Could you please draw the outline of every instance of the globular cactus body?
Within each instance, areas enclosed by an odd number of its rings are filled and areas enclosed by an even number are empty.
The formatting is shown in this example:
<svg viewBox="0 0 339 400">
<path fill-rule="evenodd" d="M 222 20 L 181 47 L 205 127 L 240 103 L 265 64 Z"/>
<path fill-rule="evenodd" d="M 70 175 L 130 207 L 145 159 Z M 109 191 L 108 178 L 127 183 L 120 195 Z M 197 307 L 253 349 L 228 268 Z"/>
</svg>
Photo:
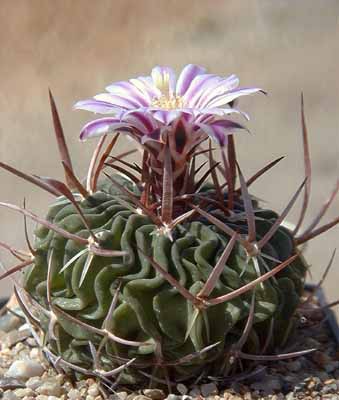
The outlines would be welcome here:
<svg viewBox="0 0 339 400">
<path fill-rule="evenodd" d="M 259 88 L 238 88 L 238 77 L 221 78 L 206 73 L 201 66 L 187 65 L 177 80 L 169 67 L 154 67 L 151 76 L 113 84 L 107 88 L 108 92 L 77 103 L 75 107 L 113 116 L 89 122 L 79 136 L 84 139 L 103 135 L 93 155 L 85 185 L 75 176 L 54 100 L 50 96 L 55 130 L 67 184 L 54 179 L 27 174 L 1 162 L 0 167 L 36 185 L 58 198 L 50 206 L 45 220 L 22 208 L 5 203 L 0 205 L 17 211 L 37 222 L 34 246 L 28 240 L 29 254 L 0 243 L 21 262 L 3 275 L 0 279 L 24 269 L 23 286 L 15 288 L 15 294 L 36 339 L 50 361 L 58 368 L 96 377 L 109 389 L 113 383 L 141 385 L 149 381 L 153 385 L 167 385 L 170 391 L 180 381 L 196 382 L 212 376 L 222 383 L 245 368 L 250 372 L 256 361 L 275 360 L 283 355 L 277 354 L 292 338 L 299 317 L 298 308 L 301 304 L 307 265 L 298 247 L 338 223 L 339 218 L 320 227 L 319 222 L 339 190 L 339 180 L 329 199 L 311 224 L 299 234 L 309 201 L 311 172 L 306 126 L 302 104 L 302 116 L 305 180 L 280 215 L 262 207 L 248 191 L 249 186 L 282 158 L 273 161 L 246 181 L 238 164 L 233 131 L 246 128 L 228 117 L 232 113 L 248 116 L 233 105 L 240 96 L 261 92 Z M 143 152 L 140 163 L 125 161 L 133 149 L 117 156 L 109 156 L 121 134 L 131 135 Z M 304 189 L 303 209 L 295 227 L 288 228 L 282 223 Z M 210 138 L 220 145 L 221 163 L 216 162 Z M 106 135 L 117 133 L 104 150 Z M 284 358 L 308 353 L 303 351 L 283 354 Z M 197 163 L 204 156 L 209 161 Z"/>
<path fill-rule="evenodd" d="M 124 258 L 93 256 L 86 277 L 81 281 L 83 271 L 90 255 L 85 246 L 77 244 L 42 226 L 37 228 L 35 247 L 37 254 L 35 262 L 25 273 L 24 287 L 45 309 L 54 310 L 58 320 L 58 327 L 54 333 L 56 338 L 50 338 L 50 347 L 67 361 L 90 369 L 93 361 L 89 349 L 89 342 L 98 347 L 105 336 L 103 324 L 107 318 L 114 295 L 118 291 L 118 301 L 107 322 L 110 332 L 121 339 L 141 344 L 121 344 L 108 339 L 101 349 L 100 360 L 105 369 L 120 366 L 119 359 L 135 359 L 135 365 L 141 365 L 150 375 L 160 356 L 164 365 L 169 365 L 171 377 L 177 379 L 199 374 L 204 370 L 220 376 L 227 360 L 226 355 L 240 338 L 250 311 L 253 292 L 248 292 L 229 301 L 202 309 L 195 317 L 195 306 L 167 282 L 161 274 L 156 272 L 147 256 L 152 258 L 195 296 L 202 289 L 230 238 L 203 218 L 178 225 L 173 233 L 173 240 L 157 233 L 157 228 L 147 216 L 137 214 L 120 204 L 130 201 L 119 192 L 98 191 L 79 204 L 93 232 L 99 239 L 101 247 L 105 249 L 126 251 Z M 286 339 L 284 334 L 290 330 L 294 321 L 293 317 L 302 291 L 306 268 L 301 257 L 297 259 L 272 279 L 257 286 L 254 297 L 254 320 L 245 348 L 252 353 L 259 353 L 267 338 L 270 327 L 274 321 L 274 333 L 269 346 L 282 344 Z M 247 284 L 277 264 L 270 260 L 258 259 L 258 272 L 241 244 L 236 244 L 211 295 L 215 297 L 229 293 Z M 80 236 L 88 237 L 88 233 L 73 204 L 64 199 L 51 207 L 46 220 Z M 280 227 L 263 249 L 263 254 L 283 262 L 295 253 L 293 238 L 287 229 Z M 258 209 L 256 213 L 257 241 L 269 230 L 278 216 L 273 211 Z M 228 223 L 245 235 L 247 227 L 242 218 L 244 210 L 239 198 L 238 211 Z M 134 383 L 145 379 L 132 364 L 124 373 L 125 382 Z M 179 361 L 214 344 L 217 346 L 187 363 Z M 76 319 L 103 331 L 101 336 L 75 323 Z M 47 298 L 47 272 L 50 263 L 50 275 L 51 307 Z M 60 273 L 63 267 L 74 257 L 82 252 L 81 256 Z M 46 319 L 45 326 L 46 331 L 51 320 Z M 69 313 L 73 318 L 68 320 L 64 313 Z M 158 378 L 165 379 L 160 369 Z"/>
</svg>

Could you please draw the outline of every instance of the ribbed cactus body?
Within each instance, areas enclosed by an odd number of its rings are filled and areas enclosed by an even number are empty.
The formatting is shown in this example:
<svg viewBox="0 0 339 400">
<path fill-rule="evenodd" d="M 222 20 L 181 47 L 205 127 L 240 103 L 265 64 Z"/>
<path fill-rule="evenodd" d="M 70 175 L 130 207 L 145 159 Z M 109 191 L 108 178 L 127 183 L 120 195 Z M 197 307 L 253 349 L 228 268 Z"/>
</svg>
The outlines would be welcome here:
<svg viewBox="0 0 339 400">
<path fill-rule="evenodd" d="M 36 261 L 25 273 L 24 287 L 45 310 L 52 310 L 57 319 L 53 327 L 48 313 L 40 313 L 47 336 L 48 347 L 68 361 L 90 369 L 93 364 L 93 358 L 89 350 L 89 341 L 97 349 L 102 368 L 108 371 L 133 358 L 137 359 L 123 373 L 122 382 L 135 383 L 146 379 L 144 374 L 152 374 L 159 379 L 165 380 L 162 368 L 155 368 L 160 359 L 167 368 L 170 377 L 185 379 L 207 369 L 215 375 L 222 375 L 227 361 L 227 355 L 241 336 L 248 317 L 254 292 L 254 321 L 244 349 L 253 354 L 260 352 L 273 326 L 273 334 L 268 348 L 283 343 L 294 322 L 296 308 L 299 303 L 306 267 L 300 257 L 274 277 L 256 286 L 255 291 L 251 290 L 229 301 L 199 311 L 187 300 L 151 265 L 150 256 L 195 296 L 199 292 L 208 278 L 230 238 L 199 216 L 176 227 L 173 233 L 173 241 L 157 231 L 156 227 L 147 216 L 136 213 L 128 199 L 107 185 L 79 204 L 92 230 L 99 239 L 102 248 L 127 252 L 123 257 L 91 256 L 83 246 L 41 226 L 36 229 Z M 281 226 L 263 249 L 256 266 L 240 243 L 236 244 L 211 296 L 214 297 L 229 293 L 252 281 L 278 264 L 273 259 L 283 261 L 296 252 L 291 233 Z M 89 234 L 75 208 L 67 199 L 62 198 L 50 208 L 47 219 L 67 231 L 87 238 Z M 255 208 L 257 241 L 268 231 L 277 217 L 274 212 Z M 240 198 L 232 216 L 222 218 L 234 229 L 246 235 L 247 223 Z M 49 303 L 47 293 L 47 278 L 48 264 L 50 271 L 50 289 L 52 308 Z M 121 344 L 106 335 L 107 331 L 131 344 Z M 60 273 L 63 266 L 79 253 L 83 252 L 70 266 Z M 216 343 L 215 347 L 195 357 L 190 355 Z M 91 261 L 86 275 L 81 285 L 81 276 L 90 256 Z M 118 297 L 114 310 L 109 311 L 116 290 Z M 96 329 L 87 329 L 88 324 Z"/>
</svg>

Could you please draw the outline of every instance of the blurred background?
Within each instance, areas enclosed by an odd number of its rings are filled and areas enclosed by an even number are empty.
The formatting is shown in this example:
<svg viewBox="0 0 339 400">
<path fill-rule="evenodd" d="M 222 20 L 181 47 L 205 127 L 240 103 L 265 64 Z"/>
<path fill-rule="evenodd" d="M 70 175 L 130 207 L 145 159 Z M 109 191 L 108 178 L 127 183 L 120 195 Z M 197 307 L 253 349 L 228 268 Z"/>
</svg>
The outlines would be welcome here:
<svg viewBox="0 0 339 400">
<path fill-rule="evenodd" d="M 251 115 L 248 126 L 253 134 L 238 136 L 238 155 L 244 174 L 248 177 L 268 162 L 282 155 L 287 157 L 252 187 L 252 193 L 266 200 L 268 206 L 278 211 L 282 210 L 303 179 L 303 172 L 300 109 L 300 93 L 304 93 L 307 124 L 309 129 L 313 171 L 312 197 L 306 225 L 328 197 L 339 174 L 339 2 L 335 0 L 227 0 L 221 1 L 183 0 L 108 0 L 57 0 L 1 0 L 0 15 L 0 110 L 1 114 L 0 135 L 0 160 L 24 171 L 62 179 L 62 171 L 54 139 L 48 99 L 48 87 L 52 90 L 57 103 L 77 174 L 85 176 L 94 142 L 79 143 L 78 136 L 82 125 L 94 117 L 88 112 L 71 110 L 75 102 L 101 92 L 111 82 L 149 73 L 152 67 L 157 64 L 173 66 L 178 72 L 186 63 L 196 63 L 206 66 L 211 72 L 225 76 L 234 73 L 238 75 L 243 86 L 259 86 L 268 91 L 269 95 L 243 98 L 240 107 Z M 51 199 L 48 194 L 1 170 L 0 175 L 1 201 L 22 205 L 24 197 L 30 210 L 43 216 Z M 315 281 L 321 276 L 334 248 L 339 246 L 339 227 L 310 242 L 306 254 Z M 22 217 L 14 212 L 0 208 L 0 240 L 21 248 L 25 248 Z M 339 255 L 325 284 L 330 300 L 338 300 Z M 338 197 L 328 213 L 325 222 L 338 216 L 339 202 Z M 10 294 L 12 282 L 0 282 L 0 297 Z M 15 261 L 1 248 L 0 259 L 7 266 L 14 265 Z M 301 201 L 293 209 L 288 219 L 295 222 L 301 206 Z M 30 223 L 30 231 L 35 227 Z"/>
</svg>

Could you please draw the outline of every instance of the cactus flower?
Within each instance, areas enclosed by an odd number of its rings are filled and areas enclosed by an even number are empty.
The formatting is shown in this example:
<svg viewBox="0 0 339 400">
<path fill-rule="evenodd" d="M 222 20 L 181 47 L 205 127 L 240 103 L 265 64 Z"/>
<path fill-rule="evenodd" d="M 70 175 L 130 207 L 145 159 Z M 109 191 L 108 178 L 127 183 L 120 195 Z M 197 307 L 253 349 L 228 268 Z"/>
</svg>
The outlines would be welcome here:
<svg viewBox="0 0 339 400">
<path fill-rule="evenodd" d="M 153 68 L 150 76 L 143 76 L 125 81 L 113 83 L 106 88 L 107 92 L 95 95 L 93 99 L 83 100 L 76 103 L 75 108 L 112 116 L 94 120 L 84 126 L 79 137 L 83 140 L 117 131 L 129 133 L 133 137 L 142 143 L 149 139 L 163 141 L 165 131 L 169 133 L 175 122 L 182 120 L 190 126 L 197 139 L 201 139 L 201 134 L 210 136 L 222 146 L 226 144 L 228 135 L 238 129 L 245 129 L 243 125 L 229 119 L 230 114 L 239 114 L 248 119 L 247 114 L 233 107 L 234 103 L 239 97 L 264 91 L 255 87 L 238 87 L 240 81 L 236 75 L 224 77 L 206 73 L 206 69 L 198 65 L 188 64 L 183 69 L 177 79 L 173 70 L 168 67 L 157 66 Z"/>
</svg>

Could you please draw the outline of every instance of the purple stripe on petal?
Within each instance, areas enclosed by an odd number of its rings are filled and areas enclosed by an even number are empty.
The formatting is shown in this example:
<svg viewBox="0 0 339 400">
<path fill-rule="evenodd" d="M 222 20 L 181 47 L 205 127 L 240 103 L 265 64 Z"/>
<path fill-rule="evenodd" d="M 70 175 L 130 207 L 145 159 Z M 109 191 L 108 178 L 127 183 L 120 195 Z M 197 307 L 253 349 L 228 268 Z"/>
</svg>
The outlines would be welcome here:
<svg viewBox="0 0 339 400">
<path fill-rule="evenodd" d="M 129 115 L 136 116 L 146 128 L 148 130 L 146 131 L 151 131 L 157 128 L 158 127 L 158 123 L 157 122 L 154 118 L 152 114 L 152 113 L 149 112 L 149 108 L 147 107 L 148 108 L 145 107 L 144 109 L 128 111 L 125 113 L 124 118 L 127 122 L 128 121 Z"/>
<path fill-rule="evenodd" d="M 168 67 L 161 66 L 157 66 L 152 69 L 151 74 L 151 78 L 152 76 L 154 86 L 156 86 L 161 92 L 165 92 L 162 94 L 167 94 L 172 95 L 175 93 L 176 77 L 174 72 L 172 68 Z"/>
<path fill-rule="evenodd" d="M 233 108 L 200 108 L 202 109 L 198 109 L 198 113 L 195 115 L 201 114 L 205 115 L 218 116 L 222 117 L 223 116 L 233 114 L 233 113 L 238 114 L 242 116 L 247 120 L 249 120 L 249 117 L 247 113 L 237 109 Z"/>
<path fill-rule="evenodd" d="M 247 129 L 243 126 L 233 121 L 227 120 L 219 120 L 210 124 L 202 123 L 196 124 L 209 136 L 218 142 L 220 146 L 225 146 L 227 143 L 227 136 L 234 133 L 234 130 L 243 129 Z"/>
<path fill-rule="evenodd" d="M 78 101 L 73 107 L 75 109 L 80 109 L 102 114 L 116 113 L 120 111 L 120 108 L 118 108 L 107 102 L 91 99 L 87 100 Z"/>
<path fill-rule="evenodd" d="M 144 134 L 148 134 L 150 132 L 154 131 L 157 127 L 157 126 L 152 116 L 150 116 L 143 112 L 134 112 L 127 115 L 126 116 L 125 121 L 134 126 Z"/>
<path fill-rule="evenodd" d="M 125 131 L 129 131 L 130 129 L 129 125 L 125 123 L 121 123 L 118 118 L 102 118 L 90 122 L 85 125 L 82 129 L 80 135 L 80 140 L 86 140 L 93 137 L 101 136 L 105 134 L 113 132 L 117 130 Z"/>
<path fill-rule="evenodd" d="M 161 96 L 161 92 L 153 83 L 153 81 L 151 77 L 142 77 L 142 76 L 135 79 L 130 79 L 130 83 L 132 84 L 151 100 L 148 101 L 151 101 L 152 99 L 157 98 Z"/>
<path fill-rule="evenodd" d="M 204 106 L 207 107 L 218 107 L 223 106 L 228 104 L 239 97 L 256 93 L 260 92 L 265 93 L 262 89 L 258 88 L 242 88 L 235 90 L 216 97 L 212 99 L 209 103 Z"/>
<path fill-rule="evenodd" d="M 108 93 L 103 93 L 95 96 L 94 97 L 95 100 L 104 101 L 110 103 L 115 106 L 118 107 L 122 108 L 127 109 L 139 108 L 141 106 L 133 97 L 129 98 L 126 98 L 121 96 L 115 95 Z"/>
<path fill-rule="evenodd" d="M 214 128 L 210 125 L 206 124 L 202 124 L 200 123 L 196 125 L 202 130 L 202 131 L 214 140 L 221 146 L 224 146 L 226 143 L 226 136 L 222 134 L 218 131 L 218 128 Z"/>
<path fill-rule="evenodd" d="M 239 84 L 239 80 L 237 76 L 236 75 L 233 75 L 221 80 L 214 85 L 209 87 L 201 97 L 197 103 L 197 106 L 202 107 L 203 107 L 213 98 L 217 96 L 222 95 L 233 90 L 237 88 Z"/>
<path fill-rule="evenodd" d="M 215 75 L 207 74 L 202 74 L 204 75 L 199 75 L 195 78 L 193 80 L 191 84 L 183 97 L 186 106 L 195 108 L 200 97 L 204 94 L 204 90 L 208 89 L 212 85 L 213 85 L 221 79 Z"/>
<path fill-rule="evenodd" d="M 192 64 L 188 64 L 190 65 L 186 65 L 180 74 L 176 85 L 176 94 L 180 96 L 183 96 L 189 87 L 194 78 L 199 75 L 204 74 L 206 73 L 206 69 L 200 66 Z"/>
<path fill-rule="evenodd" d="M 147 135 L 142 136 L 141 139 L 141 144 L 145 144 L 146 142 L 151 140 L 156 141 L 160 141 L 161 135 L 161 129 L 159 128 L 151 132 Z"/>
<path fill-rule="evenodd" d="M 228 130 L 241 129 L 248 131 L 248 129 L 244 126 L 243 125 L 231 120 L 221 119 L 219 120 L 217 120 L 211 123 L 211 125 L 217 127 L 221 127 Z"/>
<path fill-rule="evenodd" d="M 182 113 L 178 110 L 158 110 L 153 113 L 154 118 L 162 123 L 166 125 L 170 125 L 173 121 L 180 117 Z"/>
<path fill-rule="evenodd" d="M 149 95 L 142 92 L 134 85 L 129 82 L 122 81 L 120 82 L 114 83 L 106 87 L 106 90 L 111 93 L 117 95 L 121 95 L 122 97 L 133 98 L 138 101 L 139 104 L 143 106 L 148 106 L 151 100 L 150 96 Z"/>
</svg>

